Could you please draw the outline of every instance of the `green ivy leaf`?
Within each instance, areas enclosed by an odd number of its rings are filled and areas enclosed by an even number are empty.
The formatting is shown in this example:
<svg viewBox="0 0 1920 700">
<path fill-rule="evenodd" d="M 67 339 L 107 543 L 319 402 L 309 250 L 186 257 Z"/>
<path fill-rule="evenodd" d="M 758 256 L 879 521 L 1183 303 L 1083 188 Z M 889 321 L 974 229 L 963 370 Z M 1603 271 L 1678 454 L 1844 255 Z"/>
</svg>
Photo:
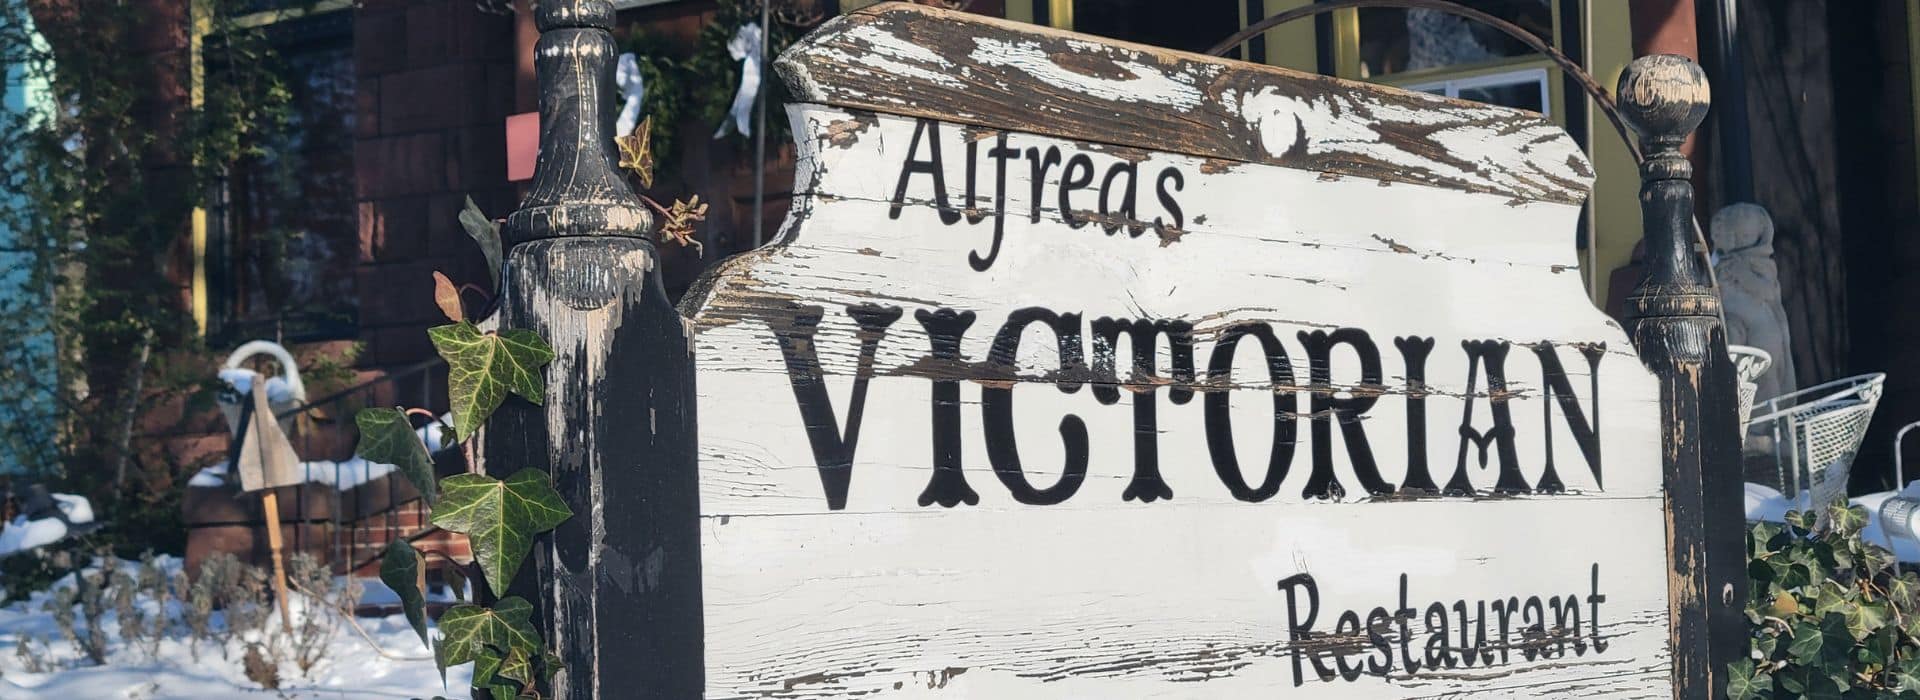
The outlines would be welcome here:
<svg viewBox="0 0 1920 700">
<path fill-rule="evenodd" d="M 445 668 L 482 659 L 489 647 L 510 651 L 518 648 L 524 652 L 539 651 L 541 644 L 538 634 L 531 625 L 532 606 L 521 597 L 508 597 L 500 600 L 491 608 L 463 604 L 450 609 L 440 617 L 439 624 L 442 633 L 436 646 L 436 659 L 443 675 Z M 496 654 L 497 661 L 491 661 L 486 677 L 491 680 L 505 656 Z M 475 686 L 482 686 L 480 668 L 476 667 Z"/>
<path fill-rule="evenodd" d="M 448 648 L 443 638 L 442 640 L 437 640 L 432 644 L 436 666 L 439 672 L 443 685 L 443 690 L 446 686 L 446 669 L 451 665 L 456 665 L 448 663 Z"/>
<path fill-rule="evenodd" d="M 1836 674 L 1830 673 L 1839 677 L 1842 685 L 1846 683 L 1846 665 L 1848 656 L 1854 645 L 1855 640 L 1847 624 L 1846 615 L 1836 612 L 1827 614 L 1820 623 L 1821 634 L 1823 641 L 1821 664 L 1829 668 L 1838 667 L 1840 672 Z"/>
<path fill-rule="evenodd" d="M 530 549 L 534 534 L 553 529 L 572 515 L 544 472 L 533 469 L 524 469 L 503 480 L 477 474 L 455 475 L 442 481 L 444 496 L 441 506 L 434 511 L 430 522 L 441 528 L 468 535 L 476 558 L 486 576 L 490 591 L 505 591 Z"/>
<path fill-rule="evenodd" d="M 558 655 L 550 651 L 542 651 L 542 678 L 549 686 L 553 683 L 553 678 L 564 665 L 564 663 Z"/>
<path fill-rule="evenodd" d="M 1785 519 L 1788 525 L 1794 530 L 1794 534 L 1803 536 L 1814 530 L 1817 522 L 1817 513 L 1812 510 L 1795 510 L 1786 514 Z"/>
<path fill-rule="evenodd" d="M 367 408 L 359 411 L 355 417 L 360 439 L 355 453 L 370 462 L 394 465 L 400 472 L 423 496 L 430 508 L 438 501 L 438 493 L 435 487 L 433 463 L 423 443 L 411 425 L 405 412 L 397 408 Z"/>
<path fill-rule="evenodd" d="M 428 333 L 438 352 L 448 363 L 449 395 L 457 439 L 467 440 L 502 402 L 509 391 L 536 404 L 543 403 L 544 389 L 537 370 L 553 359 L 554 353 L 537 334 L 526 330 L 510 330 L 500 333 L 483 333 L 469 321 L 430 328 Z"/>
<path fill-rule="evenodd" d="M 531 685 L 534 678 L 533 657 L 526 650 L 515 648 L 507 651 L 497 672 L 497 677 L 513 681 L 520 687 L 526 687 Z"/>
<path fill-rule="evenodd" d="M 1730 700 L 1757 700 L 1771 695 L 1771 678 L 1765 674 L 1755 674 L 1752 660 L 1742 660 L 1732 663 L 1729 667 L 1727 690 Z"/>
<path fill-rule="evenodd" d="M 1814 663 L 1819 657 L 1821 649 L 1826 640 L 1820 627 L 1810 622 L 1799 621 L 1792 624 L 1793 642 L 1789 645 L 1788 652 L 1793 659 L 1802 663 Z"/>
<path fill-rule="evenodd" d="M 1891 670 L 1892 676 L 1898 690 L 1904 693 L 1920 693 L 1920 658 L 1909 657 L 1901 660 L 1893 665 Z"/>
<path fill-rule="evenodd" d="M 1867 523 L 1868 519 L 1867 511 L 1863 507 L 1849 505 L 1844 502 L 1834 504 L 1829 509 L 1829 518 L 1834 534 L 1844 538 L 1854 538 Z"/>
<path fill-rule="evenodd" d="M 421 557 L 405 539 L 396 539 L 385 549 L 379 574 L 380 579 L 399 596 L 404 614 L 424 644 L 430 643 L 426 622 L 425 602 L 422 590 L 423 573 Z"/>
<path fill-rule="evenodd" d="M 1865 639 L 1859 650 L 1858 659 L 1873 668 L 1885 667 L 1894 656 L 1898 647 L 1898 634 L 1894 627 L 1888 626 L 1875 628 Z"/>
<path fill-rule="evenodd" d="M 474 653 L 474 667 L 470 684 L 475 687 L 489 687 L 493 684 L 503 663 L 503 656 L 496 647 L 485 645 L 481 645 Z"/>
<path fill-rule="evenodd" d="M 1845 611 L 1846 625 L 1855 640 L 1864 640 L 1877 631 L 1887 626 L 1891 616 L 1891 611 L 1883 601 L 1857 602 Z"/>
<path fill-rule="evenodd" d="M 464 230 L 480 247 L 489 267 L 490 279 L 496 284 L 500 283 L 503 254 L 503 246 L 498 224 L 486 216 L 468 195 L 458 219 Z"/>
</svg>

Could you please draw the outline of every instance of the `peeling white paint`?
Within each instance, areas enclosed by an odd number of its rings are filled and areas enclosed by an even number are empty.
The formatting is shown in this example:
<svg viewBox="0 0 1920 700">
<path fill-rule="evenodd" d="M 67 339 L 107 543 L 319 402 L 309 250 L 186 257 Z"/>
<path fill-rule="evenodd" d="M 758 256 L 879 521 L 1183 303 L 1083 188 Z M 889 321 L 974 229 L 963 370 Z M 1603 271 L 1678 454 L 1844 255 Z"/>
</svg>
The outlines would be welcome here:
<svg viewBox="0 0 1920 700">
<path fill-rule="evenodd" d="M 974 37 L 975 48 L 968 58 L 983 65 L 1019 70 L 1045 83 L 1085 94 L 1094 98 L 1119 102 L 1150 104 L 1186 112 L 1200 105 L 1204 97 L 1193 74 L 1168 72 L 1135 60 L 1115 61 L 1108 65 L 1135 76 L 1130 79 L 1116 79 L 1092 76 L 1061 66 L 1050 57 L 1037 41 L 1006 41 L 985 37 Z"/>
<path fill-rule="evenodd" d="M 1622 331 L 1585 299 L 1572 242 L 1579 206 L 1427 184 L 1394 184 L 1259 163 L 1234 164 L 1007 130 L 1007 149 L 1087 157 L 1091 188 L 1069 193 L 1070 211 L 1093 207 L 1105 172 L 1131 164 L 1145 177 L 1137 215 L 1157 214 L 1156 174 L 1177 170 L 1184 232 L 1175 242 L 1067 223 L 1059 165 L 1035 183 L 1025 158 L 977 184 L 986 218 L 944 223 L 929 173 L 911 175 L 897 214 L 891 210 L 911 143 L 939 131 L 949 206 L 964 206 L 966 138 L 997 145 L 1003 131 L 801 104 L 790 108 L 800 152 L 794 206 L 775 243 L 724 263 L 691 311 L 698 373 L 706 696 L 711 699 L 1233 699 L 1280 694 L 1335 698 L 1658 696 L 1670 688 L 1657 389 Z M 1153 370 L 1123 378 L 1132 385 L 1114 405 L 1052 386 L 1060 361 L 1050 332 L 1030 327 L 1002 376 L 980 368 L 1013 310 L 1035 306 L 1097 318 L 1182 320 L 1192 324 L 1200 368 L 1230 324 L 1266 323 L 1293 359 L 1294 384 L 1272 382 L 1248 341 L 1232 359 L 1235 374 L 1220 381 L 1243 474 L 1256 479 L 1266 467 L 1277 395 L 1298 397 L 1292 463 L 1274 498 L 1248 503 L 1229 494 L 1210 455 L 1203 397 L 1176 405 L 1160 390 L 1153 433 L 1172 500 L 1145 503 L 1122 498 L 1134 475 L 1137 390 L 1169 382 L 1170 348 L 1157 343 Z M 1322 599 L 1316 631 L 1331 631 L 1340 611 L 1398 607 L 1403 573 L 1411 604 L 1585 594 L 1595 565 L 1606 602 L 1597 621 L 1608 651 L 1549 659 L 1510 658 L 1494 665 L 1296 685 L 1286 599 L 1277 582 L 1299 573 L 1314 576 Z M 1393 343 L 1398 336 L 1438 338 L 1421 387 L 1430 466 L 1452 468 L 1463 420 L 1485 427 L 1492 391 L 1460 361 L 1464 339 L 1510 341 L 1502 404 L 1515 419 L 1524 478 L 1539 479 L 1549 454 L 1572 494 L 1501 499 L 1384 500 L 1354 490 L 1326 500 L 1302 497 L 1316 448 L 1327 448 L 1342 484 L 1357 483 L 1346 436 L 1311 406 L 1311 369 L 1299 334 L 1342 328 L 1367 330 L 1382 352 L 1382 382 L 1365 384 L 1355 352 L 1332 354 L 1324 384 L 1341 397 L 1376 392 L 1382 400 L 1360 420 L 1385 479 L 1406 478 L 1410 388 Z M 838 431 L 844 431 L 861 349 L 848 306 L 895 305 L 904 311 L 876 346 L 845 509 L 827 507 L 817 461 L 774 328 L 803 307 L 823 312 L 812 342 Z M 920 505 L 935 466 L 928 336 L 914 312 L 940 307 L 978 315 L 961 341 L 959 470 L 979 498 L 972 506 Z M 1022 474 L 1042 488 L 1062 478 L 1062 416 L 1075 415 L 1090 435 L 1086 480 L 1069 500 L 1045 507 L 1015 501 L 988 457 L 983 408 L 986 388 L 1011 385 Z M 1603 426 L 1604 488 L 1565 429 L 1542 431 L 1542 418 L 1561 415 L 1527 344 L 1547 343 Z M 1309 123 L 1307 148 L 1377 148 L 1356 101 L 1270 106 L 1269 117 Z M 1521 170 L 1497 149 L 1533 135 L 1462 124 L 1445 138 L 1499 142 L 1460 161 Z M 1004 239 L 993 265 L 974 270 L 967 257 L 989 247 L 996 208 L 1005 206 Z M 1604 342 L 1596 398 L 1578 345 Z M 831 124 L 869 119 L 857 137 L 829 144 Z M 1491 489 L 1498 472 L 1467 455 L 1470 481 Z M 1346 663 L 1378 658 L 1369 646 Z M 1428 632 L 1413 628 L 1419 654 Z"/>
</svg>

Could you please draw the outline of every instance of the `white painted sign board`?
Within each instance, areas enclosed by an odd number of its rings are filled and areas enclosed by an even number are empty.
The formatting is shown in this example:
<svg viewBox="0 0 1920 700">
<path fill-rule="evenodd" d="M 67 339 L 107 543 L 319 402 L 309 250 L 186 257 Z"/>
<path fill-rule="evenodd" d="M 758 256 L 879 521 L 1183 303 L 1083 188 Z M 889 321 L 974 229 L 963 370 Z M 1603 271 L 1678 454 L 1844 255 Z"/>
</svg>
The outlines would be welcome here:
<svg viewBox="0 0 1920 700">
<path fill-rule="evenodd" d="M 1584 297 L 1572 238 L 1591 172 L 1571 138 L 1535 115 L 905 6 L 879 7 L 837 19 L 782 57 L 779 66 L 801 104 L 790 109 L 800 153 L 793 207 L 776 243 L 723 264 L 685 302 L 696 332 L 706 698 L 1117 698 L 1662 696 L 1671 685 L 1656 386 L 1621 331 Z"/>
</svg>

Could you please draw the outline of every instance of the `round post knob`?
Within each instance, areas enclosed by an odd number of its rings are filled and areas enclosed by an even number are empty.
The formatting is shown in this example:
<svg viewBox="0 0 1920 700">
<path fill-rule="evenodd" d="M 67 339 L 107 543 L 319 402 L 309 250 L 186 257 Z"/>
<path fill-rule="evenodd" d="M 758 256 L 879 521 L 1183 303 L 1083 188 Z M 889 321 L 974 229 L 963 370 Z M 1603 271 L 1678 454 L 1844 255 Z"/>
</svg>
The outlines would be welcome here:
<svg viewBox="0 0 1920 700">
<path fill-rule="evenodd" d="M 1679 152 L 1680 145 L 1703 121 L 1709 108 L 1711 97 L 1706 74 L 1695 62 L 1683 56 L 1663 54 L 1637 58 L 1621 73 L 1617 88 L 1618 107 L 1623 120 L 1638 135 L 1646 161 L 1642 166 L 1644 178 L 1683 179 L 1691 175 L 1691 166 Z"/>
</svg>

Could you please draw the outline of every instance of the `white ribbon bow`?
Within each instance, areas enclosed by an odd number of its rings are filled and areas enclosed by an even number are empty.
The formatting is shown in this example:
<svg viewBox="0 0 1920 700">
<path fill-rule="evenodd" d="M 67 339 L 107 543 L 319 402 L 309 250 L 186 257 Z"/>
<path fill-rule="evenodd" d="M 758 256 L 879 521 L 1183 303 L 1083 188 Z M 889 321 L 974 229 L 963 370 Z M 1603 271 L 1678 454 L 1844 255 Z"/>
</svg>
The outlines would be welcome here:
<svg viewBox="0 0 1920 700">
<path fill-rule="evenodd" d="M 751 135 L 751 109 L 759 91 L 761 75 L 762 29 L 757 23 L 750 22 L 740 28 L 726 46 L 730 54 L 735 60 L 743 61 L 741 83 L 731 104 L 728 121 L 724 121 L 715 132 L 713 138 L 718 139 L 724 137 L 730 124 L 741 135 Z"/>
<path fill-rule="evenodd" d="M 636 55 L 632 53 L 624 53 L 619 56 L 616 72 L 616 84 L 624 94 L 624 104 L 616 123 L 618 136 L 626 136 L 635 129 L 640 119 L 643 99 L 645 94 L 645 82 L 638 65 Z"/>
</svg>

